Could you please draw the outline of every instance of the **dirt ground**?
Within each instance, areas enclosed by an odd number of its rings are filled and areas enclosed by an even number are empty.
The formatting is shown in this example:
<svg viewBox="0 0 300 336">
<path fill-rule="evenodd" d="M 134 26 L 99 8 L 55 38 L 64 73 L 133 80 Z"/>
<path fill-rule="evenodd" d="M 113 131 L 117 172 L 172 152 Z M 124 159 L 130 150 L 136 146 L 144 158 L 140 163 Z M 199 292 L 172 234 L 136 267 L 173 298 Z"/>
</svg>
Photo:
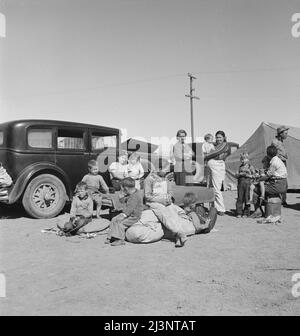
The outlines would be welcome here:
<svg viewBox="0 0 300 336">
<path fill-rule="evenodd" d="M 197 235 L 190 237 L 185 247 L 176 249 L 173 242 L 163 240 L 154 244 L 138 245 L 128 243 L 124 246 L 113 247 L 104 244 L 105 234 L 91 239 L 59 237 L 54 234 L 41 233 L 41 229 L 53 226 L 53 220 L 34 220 L 26 217 L 25 213 L 11 209 L 1 209 L 1 215 L 9 218 L 0 220 L 0 272 L 6 276 L 6 297 L 0 297 L 0 315 L 7 315 L 160 315 L 175 316 L 196 315 L 300 315 L 300 297 L 296 298 L 292 296 L 292 275 L 300 272 L 300 193 L 288 193 L 288 201 L 291 206 L 282 210 L 283 222 L 279 224 L 259 224 L 253 219 L 238 219 L 229 215 L 219 217 L 214 232 L 204 235 Z M 225 202 L 228 210 L 234 208 L 236 192 L 225 192 Z"/>
</svg>

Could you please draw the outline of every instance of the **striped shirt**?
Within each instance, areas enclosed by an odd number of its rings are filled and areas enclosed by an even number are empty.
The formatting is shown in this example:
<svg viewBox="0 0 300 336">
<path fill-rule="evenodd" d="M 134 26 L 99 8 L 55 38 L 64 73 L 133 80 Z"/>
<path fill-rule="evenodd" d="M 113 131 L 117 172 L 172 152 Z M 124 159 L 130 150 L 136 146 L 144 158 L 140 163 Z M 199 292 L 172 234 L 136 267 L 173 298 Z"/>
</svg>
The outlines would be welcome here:
<svg viewBox="0 0 300 336">
<path fill-rule="evenodd" d="M 205 156 L 205 160 L 208 161 L 211 159 L 217 160 L 221 160 L 225 161 L 225 160 L 230 154 L 230 147 L 227 142 L 224 142 L 215 146 L 215 150 L 211 151 L 208 155 Z"/>
</svg>

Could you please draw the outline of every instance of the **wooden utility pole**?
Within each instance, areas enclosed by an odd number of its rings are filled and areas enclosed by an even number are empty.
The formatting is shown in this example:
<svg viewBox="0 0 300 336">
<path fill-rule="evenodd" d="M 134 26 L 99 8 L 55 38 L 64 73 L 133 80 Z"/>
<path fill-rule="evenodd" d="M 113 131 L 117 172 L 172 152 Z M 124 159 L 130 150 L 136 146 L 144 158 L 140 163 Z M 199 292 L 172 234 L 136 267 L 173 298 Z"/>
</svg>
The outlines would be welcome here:
<svg viewBox="0 0 300 336">
<path fill-rule="evenodd" d="M 190 79 L 190 94 L 185 96 L 190 98 L 190 104 L 191 122 L 191 130 L 192 142 L 194 142 L 194 128 L 193 111 L 193 99 L 197 99 L 199 100 L 200 98 L 196 96 L 193 96 L 193 91 L 195 91 L 195 89 L 193 87 L 193 79 L 197 79 L 192 74 L 188 73 L 188 75 Z"/>
</svg>

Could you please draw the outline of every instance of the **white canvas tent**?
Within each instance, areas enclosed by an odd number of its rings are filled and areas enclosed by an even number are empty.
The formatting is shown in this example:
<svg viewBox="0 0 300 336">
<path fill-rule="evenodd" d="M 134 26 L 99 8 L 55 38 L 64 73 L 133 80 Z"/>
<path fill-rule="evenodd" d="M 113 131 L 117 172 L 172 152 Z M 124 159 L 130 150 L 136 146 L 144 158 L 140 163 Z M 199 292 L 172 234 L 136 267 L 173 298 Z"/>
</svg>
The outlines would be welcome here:
<svg viewBox="0 0 300 336">
<path fill-rule="evenodd" d="M 264 122 L 263 121 L 251 136 L 240 148 L 227 158 L 226 163 L 226 177 L 224 187 L 225 191 L 229 189 L 234 190 L 236 189 L 237 181 L 234 175 L 237 171 L 240 164 L 240 154 L 245 151 L 249 153 L 250 162 L 252 163 L 255 168 L 262 168 L 262 160 L 266 153 L 266 149 L 271 143 L 277 134 L 276 130 L 280 125 Z M 289 189 L 300 189 L 300 128 L 289 126 L 288 138 L 284 140 L 284 144 L 288 153 L 287 170 L 288 168 L 288 183 Z"/>
</svg>

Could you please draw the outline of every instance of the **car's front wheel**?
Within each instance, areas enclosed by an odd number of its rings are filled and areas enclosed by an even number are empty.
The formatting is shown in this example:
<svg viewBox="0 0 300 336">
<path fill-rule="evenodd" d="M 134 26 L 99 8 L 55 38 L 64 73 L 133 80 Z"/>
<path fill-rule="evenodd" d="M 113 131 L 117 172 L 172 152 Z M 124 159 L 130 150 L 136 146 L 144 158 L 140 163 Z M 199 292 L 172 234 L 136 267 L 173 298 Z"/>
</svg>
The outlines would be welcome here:
<svg viewBox="0 0 300 336">
<path fill-rule="evenodd" d="M 54 217 L 59 214 L 62 210 L 65 204 L 67 199 L 66 190 L 64 185 L 60 179 L 53 175 L 49 174 L 43 174 L 38 176 L 31 180 L 26 189 L 23 198 L 22 202 L 25 209 L 27 213 L 31 216 L 35 218 L 50 218 Z"/>
</svg>

